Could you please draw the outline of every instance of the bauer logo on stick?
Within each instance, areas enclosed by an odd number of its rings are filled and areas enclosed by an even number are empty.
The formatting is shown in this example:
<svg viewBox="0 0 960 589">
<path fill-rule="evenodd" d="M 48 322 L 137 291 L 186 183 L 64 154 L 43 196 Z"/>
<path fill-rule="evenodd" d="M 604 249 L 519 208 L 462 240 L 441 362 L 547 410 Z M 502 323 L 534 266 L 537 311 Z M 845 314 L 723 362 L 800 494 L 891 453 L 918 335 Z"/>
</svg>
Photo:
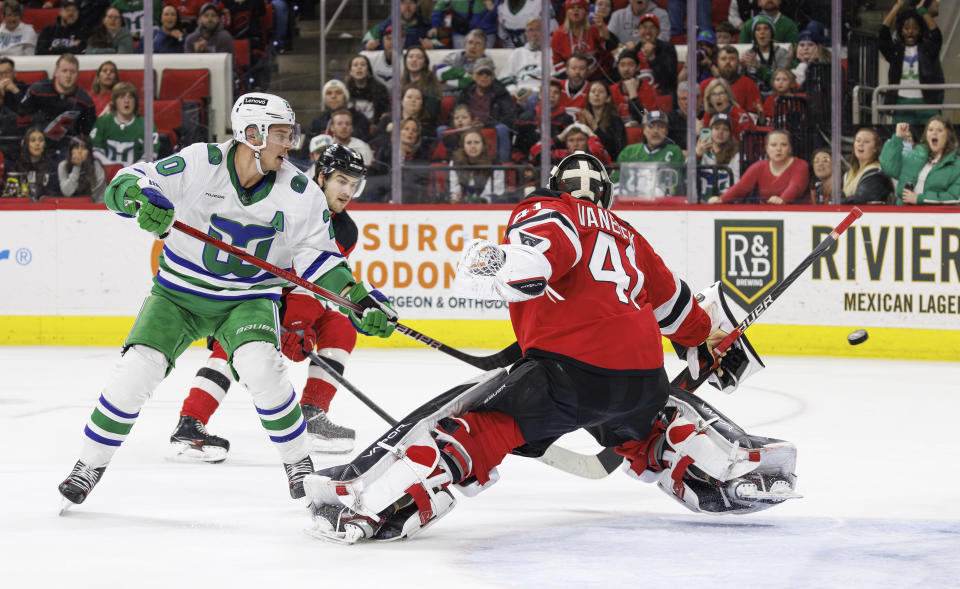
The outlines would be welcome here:
<svg viewBox="0 0 960 589">
<path fill-rule="evenodd" d="M 727 291 L 735 301 L 745 308 L 751 307 L 766 293 L 783 278 L 783 221 L 736 220 L 720 219 L 715 221 L 715 259 L 716 279 L 720 281 L 727 287 Z"/>
</svg>

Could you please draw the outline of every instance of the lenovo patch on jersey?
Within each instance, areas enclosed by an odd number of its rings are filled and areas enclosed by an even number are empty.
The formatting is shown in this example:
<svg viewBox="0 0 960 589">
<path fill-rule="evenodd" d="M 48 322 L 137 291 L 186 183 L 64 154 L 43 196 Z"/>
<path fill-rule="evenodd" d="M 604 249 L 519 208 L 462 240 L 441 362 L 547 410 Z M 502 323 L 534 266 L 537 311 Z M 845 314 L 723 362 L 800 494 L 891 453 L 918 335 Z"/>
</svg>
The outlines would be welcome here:
<svg viewBox="0 0 960 589">
<path fill-rule="evenodd" d="M 723 283 L 727 288 L 727 293 L 744 308 L 749 308 L 783 278 L 783 221 L 769 221 L 718 219 L 715 223 L 715 278 Z"/>
</svg>

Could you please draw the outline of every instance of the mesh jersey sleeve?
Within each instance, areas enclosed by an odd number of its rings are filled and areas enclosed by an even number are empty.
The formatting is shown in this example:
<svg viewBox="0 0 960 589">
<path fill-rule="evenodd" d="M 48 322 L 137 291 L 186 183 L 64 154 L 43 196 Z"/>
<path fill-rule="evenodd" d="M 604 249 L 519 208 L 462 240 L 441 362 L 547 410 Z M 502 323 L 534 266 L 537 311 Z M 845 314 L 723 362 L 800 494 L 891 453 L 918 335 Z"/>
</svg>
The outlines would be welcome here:
<svg viewBox="0 0 960 589">
<path fill-rule="evenodd" d="M 689 347 L 698 345 L 704 341 L 710 333 L 711 323 L 709 316 L 700 307 L 687 284 L 673 275 L 661 258 L 643 237 L 636 233 L 634 246 L 637 266 L 644 274 L 644 292 L 652 308 L 662 334 L 677 343 Z"/>
<path fill-rule="evenodd" d="M 535 196 L 521 202 L 511 215 L 511 219 L 504 236 L 504 243 L 525 245 L 533 247 L 542 253 L 548 260 L 552 269 L 551 282 L 559 279 L 578 263 L 582 256 L 580 237 L 575 223 L 571 219 L 572 212 L 567 204 L 561 199 L 549 196 L 539 198 Z"/>
</svg>

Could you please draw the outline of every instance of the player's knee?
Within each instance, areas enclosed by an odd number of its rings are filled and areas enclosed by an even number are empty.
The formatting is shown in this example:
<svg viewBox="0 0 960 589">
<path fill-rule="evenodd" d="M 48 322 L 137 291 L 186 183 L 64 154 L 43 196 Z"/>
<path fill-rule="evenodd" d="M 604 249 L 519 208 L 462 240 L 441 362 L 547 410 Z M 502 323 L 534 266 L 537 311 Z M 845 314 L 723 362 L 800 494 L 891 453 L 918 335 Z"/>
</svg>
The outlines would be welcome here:
<svg viewBox="0 0 960 589">
<path fill-rule="evenodd" d="M 115 368 L 113 374 L 103 392 L 104 396 L 120 409 L 135 413 L 150 397 L 155 389 L 165 376 L 169 363 L 165 355 L 154 348 L 138 344 L 132 346 L 126 350 Z"/>
<path fill-rule="evenodd" d="M 232 362 L 240 381 L 246 386 L 258 407 L 271 408 L 283 404 L 289 396 L 291 386 L 287 377 L 285 365 L 279 351 L 272 345 L 266 342 L 255 341 L 243 344 L 234 351 Z"/>
</svg>

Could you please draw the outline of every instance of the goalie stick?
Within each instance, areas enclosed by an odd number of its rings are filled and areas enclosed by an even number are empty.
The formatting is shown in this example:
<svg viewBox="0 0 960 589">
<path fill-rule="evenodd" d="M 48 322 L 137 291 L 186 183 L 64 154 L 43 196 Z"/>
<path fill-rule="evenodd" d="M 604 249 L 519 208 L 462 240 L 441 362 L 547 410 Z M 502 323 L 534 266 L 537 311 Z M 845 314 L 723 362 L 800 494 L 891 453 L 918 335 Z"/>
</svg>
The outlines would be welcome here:
<svg viewBox="0 0 960 589">
<path fill-rule="evenodd" d="M 671 385 L 693 393 L 720 365 L 719 353 L 726 351 L 743 332 L 750 325 L 818 258 L 824 254 L 838 239 L 841 234 L 862 215 L 862 211 L 855 206 L 843 220 L 787 277 L 776 285 L 750 312 L 738 325 L 715 349 L 718 354 L 712 366 L 702 359 L 698 378 L 693 379 L 688 366 L 671 381 Z M 613 472 L 622 463 L 622 458 L 611 448 L 605 448 L 594 455 L 578 453 L 552 444 L 545 456 L 549 456 L 549 461 L 543 461 L 559 469 L 584 478 L 602 478 Z"/>
<path fill-rule="evenodd" d="M 237 247 L 228 244 L 179 221 L 174 221 L 173 226 L 176 229 L 288 281 L 304 288 L 336 304 L 357 312 L 363 312 L 360 306 L 346 298 L 305 280 L 296 274 L 283 269 L 262 260 Z M 519 345 L 515 343 L 490 356 L 475 356 L 458 350 L 398 322 L 395 330 L 400 333 L 437 350 L 483 370 L 488 370 L 510 365 L 521 357 Z"/>
</svg>

